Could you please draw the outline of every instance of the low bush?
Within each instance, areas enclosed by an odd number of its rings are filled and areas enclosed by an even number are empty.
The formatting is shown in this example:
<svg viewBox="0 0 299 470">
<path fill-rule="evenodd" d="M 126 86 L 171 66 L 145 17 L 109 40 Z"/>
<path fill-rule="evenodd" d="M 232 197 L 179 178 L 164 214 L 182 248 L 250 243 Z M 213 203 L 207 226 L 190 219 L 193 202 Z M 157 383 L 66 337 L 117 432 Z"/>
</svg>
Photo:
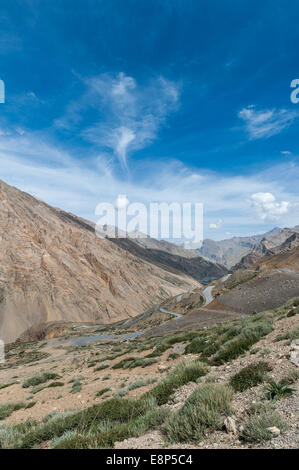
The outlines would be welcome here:
<svg viewBox="0 0 299 470">
<path fill-rule="evenodd" d="M 273 437 L 272 433 L 267 429 L 272 427 L 276 427 L 282 432 L 286 430 L 287 428 L 286 422 L 283 419 L 279 414 L 271 410 L 267 410 L 257 414 L 253 414 L 249 419 L 245 426 L 244 430 L 242 433 L 241 438 L 247 442 L 254 443 L 264 442 L 271 439 Z"/>
<path fill-rule="evenodd" d="M 230 404 L 233 394 L 232 388 L 226 386 L 217 384 L 206 384 L 198 388 L 193 392 L 179 411 L 169 418 L 164 427 L 163 430 L 167 437 L 171 442 L 180 443 L 197 441 L 203 437 L 204 433 L 208 430 L 213 431 L 222 428 L 223 424 L 221 417 L 222 414 L 228 414 L 232 411 Z"/>
<path fill-rule="evenodd" d="M 180 387 L 190 382 L 196 382 L 197 379 L 207 374 L 208 369 L 197 361 L 187 362 L 184 361 L 177 366 L 166 378 L 155 387 L 146 394 L 146 396 L 151 396 L 157 401 L 158 405 L 162 405 L 167 403 L 175 390 Z"/>
<path fill-rule="evenodd" d="M 31 377 L 24 381 L 22 386 L 23 388 L 27 388 L 31 386 L 36 386 L 47 382 L 47 381 L 61 378 L 58 374 L 54 373 L 45 372 L 45 373 Z"/>
<path fill-rule="evenodd" d="M 261 361 L 256 363 L 255 363 L 243 368 L 236 374 L 232 376 L 230 380 L 230 384 L 235 392 L 242 392 L 261 383 L 265 380 L 266 376 L 266 372 L 268 372 L 272 369 L 270 365 L 266 362 Z"/>
<path fill-rule="evenodd" d="M 0 404 L 0 420 L 2 420 L 10 416 L 13 412 L 26 407 L 26 404 L 22 402 L 17 402 L 19 403 L 8 403 Z"/>
</svg>

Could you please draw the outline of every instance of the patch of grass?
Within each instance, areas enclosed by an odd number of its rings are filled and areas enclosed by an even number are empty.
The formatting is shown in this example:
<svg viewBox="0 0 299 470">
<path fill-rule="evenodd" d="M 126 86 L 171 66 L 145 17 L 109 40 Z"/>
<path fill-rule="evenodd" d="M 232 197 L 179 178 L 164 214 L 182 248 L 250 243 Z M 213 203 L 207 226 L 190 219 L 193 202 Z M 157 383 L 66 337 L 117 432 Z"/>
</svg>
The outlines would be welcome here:
<svg viewBox="0 0 299 470">
<path fill-rule="evenodd" d="M 109 364 L 99 364 L 96 368 L 95 366 L 94 372 L 96 372 L 109 368 Z"/>
<path fill-rule="evenodd" d="M 113 434 L 108 436 L 104 433 L 99 433 L 99 446 L 106 447 L 112 446 L 115 440 L 121 440 L 122 433 L 118 430 L 122 430 L 124 435 L 128 436 L 126 425 L 130 422 L 140 418 L 145 419 L 144 415 L 155 407 L 154 401 L 151 399 L 138 400 L 113 398 L 80 411 L 72 413 L 67 413 L 49 418 L 48 420 L 26 434 L 23 439 L 22 448 L 30 448 L 37 445 L 41 442 L 62 436 L 65 432 L 75 430 L 80 435 L 87 432 L 91 434 L 97 430 L 97 426 L 104 421 L 108 420 L 114 423 L 116 427 Z M 76 445 L 85 446 L 87 435 L 83 440 L 79 438 L 79 443 L 69 442 L 70 449 L 74 444 L 74 448 L 82 448 Z"/>
<path fill-rule="evenodd" d="M 111 391 L 112 388 L 110 387 L 106 387 L 102 389 L 97 392 L 95 396 L 98 397 L 99 397 L 110 391 Z"/>
<path fill-rule="evenodd" d="M 128 394 L 128 390 L 126 388 L 122 388 L 113 396 L 116 398 L 120 398 L 126 396 Z"/>
<path fill-rule="evenodd" d="M 167 359 L 167 361 L 175 360 L 176 359 L 180 357 L 180 355 L 176 353 L 170 353 Z"/>
<path fill-rule="evenodd" d="M 154 358 L 147 358 L 149 359 L 145 359 L 143 362 L 142 366 L 143 368 L 151 365 L 158 362 L 158 360 Z"/>
<path fill-rule="evenodd" d="M 0 420 L 2 420 L 10 416 L 13 412 L 21 409 L 26 407 L 26 404 L 22 402 L 17 402 L 19 403 L 8 403 L 0 404 Z"/>
<path fill-rule="evenodd" d="M 80 392 L 82 390 L 82 386 L 81 379 L 79 378 L 74 378 L 72 381 L 73 383 L 72 387 L 70 391 L 70 393 L 74 394 Z"/>
<path fill-rule="evenodd" d="M 65 449 L 104 448 L 109 448 L 113 447 L 116 441 L 121 441 L 130 437 L 137 437 L 144 433 L 148 430 L 162 425 L 163 423 L 168 417 L 170 413 L 169 410 L 159 408 L 148 411 L 144 416 L 138 417 L 125 423 L 115 425 L 110 422 L 102 422 L 98 433 L 87 433 L 89 434 L 78 433 L 70 439 L 62 441 L 56 448 Z"/>
<path fill-rule="evenodd" d="M 299 370 L 293 370 L 289 372 L 287 376 L 283 379 L 285 383 L 290 384 L 288 385 L 292 384 L 296 383 L 296 382 L 299 378 Z"/>
<path fill-rule="evenodd" d="M 134 382 L 133 382 L 128 386 L 127 390 L 129 391 L 145 386 L 155 383 L 158 379 L 154 377 L 147 380 L 138 380 Z"/>
<path fill-rule="evenodd" d="M 64 383 L 63 382 L 55 381 L 57 382 L 53 382 L 48 385 L 47 384 L 47 388 L 58 387 L 64 386 Z"/>
<path fill-rule="evenodd" d="M 241 438 L 247 442 L 255 443 L 262 442 L 269 440 L 273 437 L 272 433 L 267 429 L 273 427 L 277 427 L 282 432 L 287 429 L 287 424 L 279 414 L 271 410 L 267 410 L 257 414 L 253 414 L 249 419 L 245 426 L 244 430 L 242 433 Z"/>
<path fill-rule="evenodd" d="M 287 333 L 283 335 L 278 335 L 275 339 L 276 343 L 277 342 L 285 340 L 291 340 L 299 339 L 299 327 L 297 327 L 291 330 Z"/>
<path fill-rule="evenodd" d="M 268 384 L 266 388 L 266 392 L 265 397 L 268 400 L 276 401 L 282 398 L 284 398 L 292 396 L 294 389 L 290 387 L 288 383 L 284 380 L 282 380 L 278 383 L 275 383 L 277 382 L 271 380 Z"/>
<path fill-rule="evenodd" d="M 10 386 L 19 383 L 16 381 L 11 382 L 6 384 L 1 384 L 0 386 L 0 390 L 6 388 Z"/>
<path fill-rule="evenodd" d="M 236 374 L 232 376 L 230 380 L 230 384 L 235 392 L 242 392 L 261 383 L 265 380 L 266 376 L 266 372 L 268 372 L 272 369 L 270 365 L 266 362 L 261 361 L 256 363 L 255 363 L 243 368 Z"/>
<path fill-rule="evenodd" d="M 242 328 L 241 332 L 237 336 L 223 344 L 219 350 L 212 356 L 211 362 L 215 365 L 220 365 L 224 363 L 235 359 L 245 352 L 250 349 L 250 347 L 272 331 L 273 327 L 273 322 L 271 318 L 259 319 L 255 319 L 253 320 Z"/>
<path fill-rule="evenodd" d="M 174 443 L 195 442 L 201 439 L 207 430 L 212 431 L 222 428 L 223 424 L 221 417 L 222 413 L 228 415 L 231 411 L 230 403 L 233 395 L 233 390 L 229 387 L 217 384 L 206 384 L 199 387 L 193 392 L 179 411 L 169 418 L 164 427 L 163 430 L 169 440 Z"/>
<path fill-rule="evenodd" d="M 131 365 L 135 363 L 135 362 L 140 360 L 140 358 L 136 357 L 130 357 L 122 359 L 120 362 L 119 362 L 112 366 L 112 369 L 120 369 L 120 368 L 124 369 L 128 369 Z"/>
<path fill-rule="evenodd" d="M 16 449 L 21 447 L 22 443 L 22 435 L 27 432 L 35 426 L 36 422 L 30 418 L 24 422 L 19 424 L 6 426 L 4 425 L 0 425 L 0 449 Z"/>
<path fill-rule="evenodd" d="M 158 405 L 162 405 L 167 403 L 175 390 L 180 387 L 190 382 L 196 382 L 197 379 L 207 374 L 208 371 L 206 367 L 201 364 L 197 361 L 187 362 L 189 361 L 184 361 L 177 366 L 166 378 L 155 387 L 148 392 L 147 392 L 145 396 L 151 396 L 157 401 Z"/>
<path fill-rule="evenodd" d="M 25 409 L 29 409 L 33 407 L 34 405 L 35 407 L 36 402 L 34 401 L 32 401 L 28 403 L 25 407 Z"/>
<path fill-rule="evenodd" d="M 54 373 L 46 372 L 40 375 L 36 375 L 27 379 L 24 381 L 22 386 L 23 388 L 27 388 L 31 386 L 36 386 L 47 382 L 47 381 L 61 378 L 58 374 Z"/>
</svg>

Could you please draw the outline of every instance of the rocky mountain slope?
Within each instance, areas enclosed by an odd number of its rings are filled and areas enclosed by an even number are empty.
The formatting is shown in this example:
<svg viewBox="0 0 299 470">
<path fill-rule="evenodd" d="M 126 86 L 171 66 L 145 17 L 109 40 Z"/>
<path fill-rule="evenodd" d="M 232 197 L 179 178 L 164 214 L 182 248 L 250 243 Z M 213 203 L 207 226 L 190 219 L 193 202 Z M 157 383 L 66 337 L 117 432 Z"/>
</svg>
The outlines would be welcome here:
<svg viewBox="0 0 299 470">
<path fill-rule="evenodd" d="M 272 256 L 278 254 L 283 254 L 295 248 L 299 247 L 299 232 L 294 232 L 291 236 L 284 241 L 281 245 L 273 247 L 271 242 L 266 239 L 264 239 L 259 243 L 254 246 L 252 252 L 242 258 L 239 263 L 232 267 L 232 271 L 239 269 L 247 269 L 258 262 L 262 258 Z"/>
<path fill-rule="evenodd" d="M 175 255 L 168 257 L 167 253 L 157 250 L 153 253 L 131 240 L 125 241 L 96 238 L 92 223 L 58 209 L 52 208 L 43 202 L 0 181 L 0 235 L 1 239 L 0 262 L 0 338 L 8 342 L 14 340 L 25 330 L 37 323 L 61 320 L 65 321 L 108 322 L 133 316 L 143 311 L 155 302 L 184 291 L 198 285 L 199 271 L 202 264 L 204 276 L 216 276 L 225 269 L 203 261 L 200 257 L 189 259 Z"/>
<path fill-rule="evenodd" d="M 280 245 L 295 233 L 299 233 L 299 227 L 298 225 L 293 228 L 286 228 L 282 229 L 278 227 L 264 234 L 245 237 L 234 237 L 229 239 L 218 241 L 207 239 L 203 241 L 203 245 L 200 249 L 194 250 L 197 254 L 202 256 L 209 260 L 223 265 L 230 269 L 233 266 L 240 262 L 241 259 L 253 251 L 257 250 L 257 246 L 262 242 L 267 242 L 267 248 L 270 249 Z"/>
</svg>

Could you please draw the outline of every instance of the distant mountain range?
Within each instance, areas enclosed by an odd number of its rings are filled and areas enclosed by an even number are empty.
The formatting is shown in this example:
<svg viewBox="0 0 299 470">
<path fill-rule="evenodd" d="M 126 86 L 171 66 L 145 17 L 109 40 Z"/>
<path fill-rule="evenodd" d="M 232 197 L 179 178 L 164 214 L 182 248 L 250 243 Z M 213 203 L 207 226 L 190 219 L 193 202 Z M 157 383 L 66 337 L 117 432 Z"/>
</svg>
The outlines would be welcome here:
<svg viewBox="0 0 299 470">
<path fill-rule="evenodd" d="M 295 233 L 299 233 L 299 224 L 293 228 L 284 228 L 282 229 L 277 227 L 270 231 L 263 234 L 244 237 L 233 237 L 233 238 L 220 241 L 205 239 L 201 248 L 194 250 L 196 254 L 202 256 L 210 261 L 224 265 L 225 267 L 229 269 L 241 262 L 242 258 L 243 258 L 250 254 L 259 256 L 260 255 L 266 254 L 266 251 L 279 246 Z M 244 260 L 244 265 L 246 262 L 246 257 Z"/>
</svg>

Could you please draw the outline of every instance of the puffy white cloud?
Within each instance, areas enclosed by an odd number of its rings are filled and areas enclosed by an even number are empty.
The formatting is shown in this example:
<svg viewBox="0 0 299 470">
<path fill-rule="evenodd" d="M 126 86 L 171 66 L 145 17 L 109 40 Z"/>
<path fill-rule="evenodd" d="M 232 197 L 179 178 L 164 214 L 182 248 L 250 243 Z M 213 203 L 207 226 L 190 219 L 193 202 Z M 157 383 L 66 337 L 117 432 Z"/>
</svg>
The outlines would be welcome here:
<svg viewBox="0 0 299 470">
<path fill-rule="evenodd" d="M 291 111 L 283 109 L 279 110 L 274 109 L 268 110 L 256 110 L 255 106 L 251 105 L 239 111 L 238 116 L 245 122 L 245 126 L 251 140 L 252 139 L 267 138 L 279 133 L 284 129 L 292 124 L 294 120 L 299 114 L 295 111 Z"/>
<path fill-rule="evenodd" d="M 275 221 L 279 220 L 281 216 L 287 214 L 290 208 L 290 202 L 285 201 L 277 202 L 275 196 L 269 192 L 267 193 L 260 192 L 255 194 L 251 195 L 252 204 L 261 220 L 266 221 Z"/>
</svg>

